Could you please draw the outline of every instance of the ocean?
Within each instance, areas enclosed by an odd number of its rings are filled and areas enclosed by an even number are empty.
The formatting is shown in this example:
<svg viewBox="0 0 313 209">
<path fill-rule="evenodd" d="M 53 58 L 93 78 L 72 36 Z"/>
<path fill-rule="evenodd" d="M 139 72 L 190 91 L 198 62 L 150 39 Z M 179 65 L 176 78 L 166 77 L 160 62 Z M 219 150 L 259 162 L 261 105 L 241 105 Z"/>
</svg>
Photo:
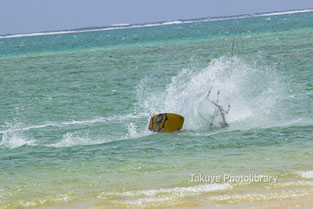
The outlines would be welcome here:
<svg viewBox="0 0 313 209">
<path fill-rule="evenodd" d="M 286 207 L 287 201 L 311 198 L 313 191 L 313 11 L 292 12 L 187 21 L 177 21 L 154 24 L 117 26 L 102 29 L 54 32 L 0 36 L 0 208 L 177 208 L 232 206 L 240 204 L 261 204 L 280 200 Z M 153 133 L 148 130 L 148 122 L 152 115 L 165 112 L 179 114 L 185 117 L 183 130 L 172 133 Z M 225 118 L 230 127 L 213 130 L 208 127 L 217 109 L 211 101 L 217 101 L 223 107 L 231 106 Z"/>
</svg>

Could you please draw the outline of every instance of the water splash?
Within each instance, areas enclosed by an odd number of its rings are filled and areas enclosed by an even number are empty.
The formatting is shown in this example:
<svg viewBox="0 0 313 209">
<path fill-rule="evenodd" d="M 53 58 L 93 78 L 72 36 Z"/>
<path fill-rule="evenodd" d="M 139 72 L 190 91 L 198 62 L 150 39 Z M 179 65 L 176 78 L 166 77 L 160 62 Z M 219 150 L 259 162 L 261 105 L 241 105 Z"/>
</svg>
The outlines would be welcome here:
<svg viewBox="0 0 313 209">
<path fill-rule="evenodd" d="M 22 132 L 16 131 L 20 125 L 21 124 L 14 124 L 16 125 L 10 124 L 9 123 L 7 124 L 8 128 L 6 131 L 1 132 L 2 136 L 2 138 L 0 142 L 0 146 L 2 146 L 10 148 L 17 148 L 22 146 L 27 145 L 33 146 L 36 145 L 36 141 L 34 139 L 26 137 Z"/>
<path fill-rule="evenodd" d="M 63 136 L 62 140 L 58 142 L 47 146 L 56 147 L 67 147 L 83 145 L 100 144 L 104 142 L 102 141 L 97 141 L 93 140 L 88 137 L 83 137 L 74 133 L 67 133 Z"/>
<path fill-rule="evenodd" d="M 128 139 L 144 137 L 145 136 L 150 135 L 153 133 L 149 131 L 144 127 L 144 129 L 142 130 L 137 127 L 136 126 L 133 122 L 129 123 L 127 128 L 128 132 L 124 137 L 121 138 L 126 139 Z"/>
<path fill-rule="evenodd" d="M 147 78 L 141 81 L 137 91 L 140 109 L 151 115 L 162 112 L 171 112 L 179 114 L 185 117 L 184 129 L 195 130 L 207 130 L 216 109 L 215 105 L 210 102 L 207 97 L 208 93 L 211 88 L 210 100 L 215 101 L 219 100 L 219 104 L 225 108 L 229 103 L 231 107 L 229 114 L 225 116 L 227 120 L 233 127 L 240 128 L 245 127 L 249 128 L 256 127 L 265 126 L 276 120 L 274 113 L 278 111 L 276 107 L 283 93 L 283 89 L 276 71 L 267 67 L 251 61 L 246 61 L 236 57 L 232 59 L 223 57 L 213 60 L 205 69 L 184 69 L 178 75 L 173 77 L 168 85 L 160 87 L 159 80 L 155 81 L 155 78 Z"/>
</svg>

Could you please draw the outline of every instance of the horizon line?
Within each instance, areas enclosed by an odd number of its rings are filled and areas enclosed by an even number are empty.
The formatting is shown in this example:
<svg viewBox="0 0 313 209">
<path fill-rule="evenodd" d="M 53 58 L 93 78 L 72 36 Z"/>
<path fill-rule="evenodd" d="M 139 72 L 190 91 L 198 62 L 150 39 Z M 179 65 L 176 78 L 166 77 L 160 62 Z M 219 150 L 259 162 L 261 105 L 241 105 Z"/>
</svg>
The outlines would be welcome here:
<svg viewBox="0 0 313 209">
<path fill-rule="evenodd" d="M 108 31 L 113 30 L 133 29 L 138 28 L 153 27 L 173 25 L 183 24 L 187 24 L 203 22 L 223 21 L 237 19 L 252 18 L 270 16 L 275 16 L 292 14 L 307 13 L 313 12 L 313 8 L 308 8 L 306 9 L 275 11 L 261 13 L 243 14 L 237 15 L 219 16 L 198 18 L 186 19 L 181 19 L 162 21 L 142 23 L 125 23 L 113 24 L 105 26 L 94 26 L 77 28 L 69 29 L 62 29 L 58 30 L 44 31 L 24 33 L 0 34 L 0 39 L 20 38 L 27 37 L 42 36 L 55 35 L 72 34 L 92 32 Z"/>
</svg>

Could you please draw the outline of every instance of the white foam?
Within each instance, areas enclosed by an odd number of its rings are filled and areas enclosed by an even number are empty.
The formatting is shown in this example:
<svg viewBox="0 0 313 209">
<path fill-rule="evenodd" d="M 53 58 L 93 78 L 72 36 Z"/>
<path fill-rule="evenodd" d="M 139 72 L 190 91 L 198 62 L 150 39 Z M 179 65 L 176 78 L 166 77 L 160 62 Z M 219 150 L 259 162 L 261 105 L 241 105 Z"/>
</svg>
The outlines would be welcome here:
<svg viewBox="0 0 313 209">
<path fill-rule="evenodd" d="M 295 190 L 287 191 L 289 190 L 274 191 L 265 191 L 265 193 L 254 193 L 238 194 L 222 195 L 218 195 L 209 197 L 210 200 L 215 201 L 229 201 L 232 203 L 247 201 L 252 202 L 266 201 L 275 200 L 280 200 L 292 198 L 298 198 L 312 196 L 312 190 L 308 189 L 297 189 Z"/>
<path fill-rule="evenodd" d="M 68 133 L 64 135 L 61 141 L 58 142 L 53 144 L 47 145 L 45 146 L 52 147 L 67 147 L 83 145 L 92 145 L 104 143 L 105 140 L 95 140 L 87 137 L 83 137 L 79 136 L 74 133 Z"/>
<path fill-rule="evenodd" d="M 297 174 L 303 178 L 312 179 L 313 177 L 313 171 L 297 171 L 296 174 Z"/>
<path fill-rule="evenodd" d="M 41 124 L 35 125 L 26 125 L 18 123 L 14 124 L 9 124 L 8 122 L 7 126 L 10 128 L 6 129 L 0 130 L 0 133 L 5 133 L 9 131 L 13 131 L 18 132 L 26 131 L 34 129 L 39 129 L 49 127 L 62 127 L 76 125 L 86 125 L 100 123 L 105 123 L 113 121 L 122 121 L 144 117 L 147 117 L 147 114 L 127 114 L 125 115 L 117 115 L 105 117 L 99 117 L 88 120 L 75 120 L 56 122 L 50 122 L 48 121 Z"/>
<path fill-rule="evenodd" d="M 122 23 L 120 24 L 112 24 L 113 27 L 128 26 L 132 25 L 128 23 Z"/>
<path fill-rule="evenodd" d="M 313 186 L 313 181 L 309 181 L 305 180 L 306 181 L 294 181 L 288 182 L 278 183 L 271 185 L 267 187 L 268 189 L 277 188 L 281 188 L 296 187 L 300 187 Z"/>
<path fill-rule="evenodd" d="M 123 137 L 121 138 L 125 139 L 129 139 L 138 138 L 145 136 L 150 135 L 153 133 L 149 131 L 146 128 L 142 131 L 138 131 L 136 125 L 133 123 L 129 123 L 127 129 L 128 129 L 128 133 Z"/>
<path fill-rule="evenodd" d="M 269 124 L 269 121 L 275 121 L 272 117 L 275 109 L 275 105 L 279 100 L 282 94 L 282 87 L 274 71 L 270 69 L 252 62 L 248 62 L 238 58 L 229 59 L 225 58 L 220 58 L 210 62 L 207 68 L 201 69 L 184 69 L 178 75 L 173 77 L 170 82 L 165 88 L 160 90 L 152 87 L 154 81 L 152 77 L 142 80 L 137 89 L 137 94 L 140 109 L 148 114 L 152 115 L 162 112 L 172 112 L 185 116 L 184 128 L 188 130 L 207 130 L 215 112 L 215 105 L 210 102 L 207 97 L 209 90 L 212 89 L 210 96 L 210 101 L 216 101 L 218 97 L 218 92 L 220 92 L 219 99 L 219 104 L 226 109 L 229 103 L 231 105 L 230 111 L 226 118 L 230 124 L 234 123 L 242 126 L 251 128 Z"/>
<path fill-rule="evenodd" d="M 0 133 L 5 134 L 5 133 L 14 131 L 17 132 L 25 131 L 33 129 L 38 129 L 50 126 L 54 126 L 55 124 L 48 123 L 46 124 L 36 125 L 24 126 L 24 125 L 19 123 L 15 124 L 9 124 L 8 122 L 7 126 L 9 127 L 8 129 L 4 129 L 0 131 Z"/>
<path fill-rule="evenodd" d="M 162 194 L 172 194 L 180 196 L 184 196 L 190 194 L 196 194 L 210 192 L 226 190 L 233 189 L 232 185 L 228 184 L 202 184 L 204 185 L 199 185 L 191 187 L 185 187 L 165 188 L 155 189 L 145 190 L 131 191 L 120 193 L 118 193 L 118 195 L 125 196 L 136 196 L 140 195 L 147 196 L 156 196 Z"/>
<path fill-rule="evenodd" d="M 113 121 L 118 122 L 123 122 L 134 119 L 143 118 L 147 118 L 150 116 L 146 114 L 127 114 L 125 115 L 116 115 L 105 117 L 100 117 L 88 120 L 75 120 L 59 122 L 43 122 L 42 124 L 32 125 L 27 125 L 20 123 L 7 123 L 5 128 L 0 131 L 0 134 L 2 134 L 2 138 L 0 142 L 0 145 L 4 145 L 12 148 L 16 148 L 25 145 L 37 145 L 36 140 L 27 138 L 23 132 L 31 130 L 42 129 L 49 127 L 55 127 L 64 128 L 74 126 L 83 126 L 101 123 L 109 123 Z M 60 141 L 52 144 L 45 145 L 45 146 L 56 147 L 65 147 L 81 145 L 89 145 L 100 144 L 118 140 L 123 140 L 145 136 L 152 133 L 146 130 L 141 132 L 136 130 L 135 124 L 130 123 L 128 127 L 128 134 L 122 137 L 104 138 L 95 139 L 94 137 L 89 137 L 87 132 L 81 137 L 81 133 L 75 132 L 74 133 L 70 132 L 65 134 Z"/>
<path fill-rule="evenodd" d="M 135 28 L 154 27 L 165 25 L 181 24 L 185 24 L 205 22 L 222 21 L 227 20 L 238 19 L 242 19 L 254 17 L 272 16 L 283 15 L 302 13 L 306 13 L 313 12 L 313 9 L 307 9 L 303 10 L 298 10 L 281 12 L 277 12 L 262 14 L 243 15 L 239 16 L 231 17 L 220 17 L 203 19 L 195 20 L 182 20 L 172 21 L 160 23 L 156 23 L 134 24 L 135 25 L 127 24 L 113 24 L 112 27 L 107 27 L 94 29 L 70 30 L 58 31 L 48 32 L 26 33 L 20 34 L 4 35 L 0 35 L 0 39 L 17 38 L 27 37 L 42 36 L 55 35 L 74 34 L 78 33 L 97 32 L 103 31 L 120 30 Z"/>
<path fill-rule="evenodd" d="M 97 196 L 100 199 L 106 199 L 109 197 L 111 200 L 118 199 L 120 203 L 122 199 L 122 203 L 126 204 L 135 205 L 145 205 L 151 203 L 162 203 L 177 200 L 185 197 L 198 195 L 206 193 L 219 191 L 230 190 L 233 188 L 230 184 L 204 184 L 190 187 L 186 187 L 164 188 L 156 189 L 142 190 L 122 192 L 117 192 L 109 193 L 105 192 L 101 193 Z"/>
<path fill-rule="evenodd" d="M 313 12 L 313 9 L 305 9 L 303 10 L 299 10 L 287 11 L 277 12 L 262 14 L 254 15 L 258 17 L 267 16 L 271 16 L 284 15 L 293 14 L 306 13 Z"/>
<path fill-rule="evenodd" d="M 13 131 L 8 131 L 4 133 L 3 134 L 2 139 L 0 142 L 0 146 L 5 146 L 11 148 L 17 148 L 25 145 L 29 145 L 31 146 L 36 145 L 36 141 L 34 139 L 30 139 L 26 137 L 21 133 Z"/>
<path fill-rule="evenodd" d="M 61 141 L 51 144 L 45 146 L 52 147 L 69 147 L 74 146 L 89 145 L 93 145 L 106 143 L 114 141 L 124 140 L 138 138 L 149 135 L 154 134 L 146 129 L 140 132 L 139 131 L 138 132 L 134 123 L 129 123 L 128 128 L 127 126 L 128 132 L 125 136 L 124 136 L 117 138 L 108 138 L 102 137 L 98 139 L 89 136 L 88 133 L 84 136 L 80 136 L 82 135 L 78 133 L 67 133 L 63 136 Z"/>
<path fill-rule="evenodd" d="M 179 21 L 168 21 L 170 22 L 165 22 L 161 24 L 163 25 L 173 25 L 186 23 L 187 22 Z"/>
</svg>

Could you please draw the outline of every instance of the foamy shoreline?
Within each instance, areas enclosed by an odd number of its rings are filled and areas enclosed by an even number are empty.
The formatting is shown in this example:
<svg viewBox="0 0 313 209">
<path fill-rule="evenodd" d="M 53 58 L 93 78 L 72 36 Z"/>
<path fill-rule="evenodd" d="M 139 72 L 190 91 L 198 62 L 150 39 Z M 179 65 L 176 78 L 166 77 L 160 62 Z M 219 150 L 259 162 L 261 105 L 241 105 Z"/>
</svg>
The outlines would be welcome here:
<svg viewBox="0 0 313 209">
<path fill-rule="evenodd" d="M 138 206 L 141 208 L 172 208 L 201 209 L 224 209 L 231 208 L 235 209 L 248 208 L 304 208 L 313 207 L 313 197 L 292 197 L 284 199 L 270 200 L 246 201 L 230 203 L 211 202 L 206 199 L 206 196 L 196 201 L 190 200 L 175 204 L 162 204 L 157 207 L 153 206 Z M 124 207 L 130 208 L 134 208 L 129 205 L 128 206 L 122 205 L 117 204 L 117 205 L 108 204 L 100 200 L 87 200 L 83 201 L 70 201 L 66 203 L 59 204 L 53 205 L 48 205 L 37 207 L 35 208 L 56 209 L 63 208 L 65 207 L 70 209 L 83 208 L 97 209 L 104 208 L 126 208 Z"/>
</svg>

